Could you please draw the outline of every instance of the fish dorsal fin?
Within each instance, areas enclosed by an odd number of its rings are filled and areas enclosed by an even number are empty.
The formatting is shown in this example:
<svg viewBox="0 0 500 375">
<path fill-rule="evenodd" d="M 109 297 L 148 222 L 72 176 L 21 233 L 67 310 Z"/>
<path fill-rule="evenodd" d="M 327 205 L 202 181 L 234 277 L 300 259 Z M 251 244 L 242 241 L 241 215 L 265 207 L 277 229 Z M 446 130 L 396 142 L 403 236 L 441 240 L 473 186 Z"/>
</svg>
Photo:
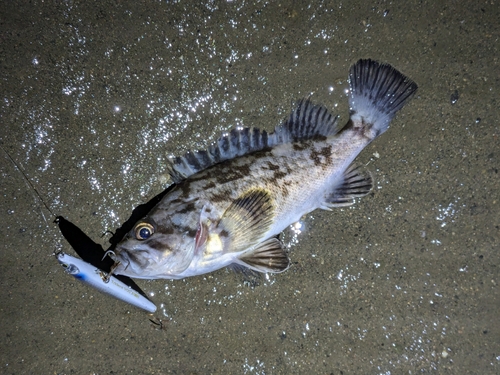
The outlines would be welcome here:
<svg viewBox="0 0 500 375">
<path fill-rule="evenodd" d="M 198 172 L 221 162 L 227 160 L 271 147 L 273 145 L 269 141 L 269 137 L 268 132 L 253 128 L 234 129 L 227 135 L 222 136 L 215 144 L 210 146 L 208 150 L 198 151 L 189 151 L 183 156 L 174 158 L 168 167 L 168 171 L 173 181 L 177 183 Z"/>
<path fill-rule="evenodd" d="M 257 128 L 242 128 L 234 129 L 227 135 L 222 136 L 214 145 L 203 151 L 189 151 L 183 156 L 174 158 L 168 165 L 168 172 L 174 182 L 177 183 L 194 174 L 218 163 L 254 152 L 263 150 L 279 144 L 294 142 L 300 140 L 310 139 L 320 136 L 326 137 L 336 134 L 340 129 L 338 125 L 337 117 L 333 116 L 325 107 L 313 104 L 309 99 L 302 99 L 297 104 L 290 116 L 270 134 Z"/>
<path fill-rule="evenodd" d="M 250 248 L 257 242 L 261 240 L 262 236 L 266 233 L 273 221 L 275 208 L 269 191 L 257 188 L 246 192 L 232 202 L 223 215 L 218 225 L 218 229 L 227 232 L 228 239 L 227 252 L 240 252 Z"/>
<path fill-rule="evenodd" d="M 334 135 L 339 132 L 340 128 L 338 122 L 338 116 L 334 116 L 323 106 L 319 105 L 315 105 L 308 99 L 302 99 L 297 104 L 294 110 L 286 120 L 280 125 L 276 127 L 274 132 L 269 136 L 274 138 L 275 144 L 289 143 L 308 139 L 312 139 L 319 136 L 326 137 Z"/>
<path fill-rule="evenodd" d="M 253 270 L 264 273 L 267 272 L 277 273 L 285 271 L 289 267 L 290 262 L 283 245 L 276 237 L 272 237 L 256 246 L 255 248 L 241 255 L 239 259 L 245 266 Z"/>
<path fill-rule="evenodd" d="M 369 171 L 355 164 L 351 164 L 344 173 L 340 184 L 327 194 L 325 198 L 325 201 L 321 208 L 329 210 L 335 207 L 339 207 L 348 206 L 354 204 L 356 198 L 360 198 L 368 194 L 373 189 L 373 179 Z"/>
</svg>

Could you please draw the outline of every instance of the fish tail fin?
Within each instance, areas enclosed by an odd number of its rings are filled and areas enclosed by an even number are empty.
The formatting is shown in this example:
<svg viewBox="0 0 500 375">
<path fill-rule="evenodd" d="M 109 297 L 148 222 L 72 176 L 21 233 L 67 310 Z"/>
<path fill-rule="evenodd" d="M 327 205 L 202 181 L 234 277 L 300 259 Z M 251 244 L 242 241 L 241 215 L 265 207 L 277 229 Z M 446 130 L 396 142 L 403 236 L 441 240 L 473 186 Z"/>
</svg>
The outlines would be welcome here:
<svg viewBox="0 0 500 375">
<path fill-rule="evenodd" d="M 360 130 L 366 136 L 372 140 L 387 130 L 390 122 L 397 112 L 409 101 L 416 91 L 418 87 L 413 81 L 388 64 L 381 63 L 368 59 L 366 60 L 360 60 L 352 66 L 349 73 L 350 87 L 350 95 L 349 99 L 350 113 L 350 126 Z"/>
</svg>

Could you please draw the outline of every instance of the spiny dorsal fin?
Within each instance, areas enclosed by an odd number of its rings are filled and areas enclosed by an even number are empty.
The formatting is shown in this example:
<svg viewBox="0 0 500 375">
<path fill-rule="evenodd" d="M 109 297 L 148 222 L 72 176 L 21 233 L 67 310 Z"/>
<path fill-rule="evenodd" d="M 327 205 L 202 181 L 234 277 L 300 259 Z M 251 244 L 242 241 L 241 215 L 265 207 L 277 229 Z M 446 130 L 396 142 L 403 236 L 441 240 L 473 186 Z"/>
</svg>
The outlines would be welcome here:
<svg viewBox="0 0 500 375">
<path fill-rule="evenodd" d="M 179 182 L 196 173 L 223 161 L 264 149 L 272 146 L 274 143 L 270 143 L 268 133 L 257 128 L 245 128 L 241 129 L 234 129 L 227 135 L 222 136 L 215 144 L 210 146 L 208 150 L 198 151 L 189 151 L 183 156 L 179 157 L 175 157 L 167 167 L 167 171 L 175 183 Z"/>
<path fill-rule="evenodd" d="M 325 198 L 325 202 L 321 208 L 329 210 L 334 207 L 339 207 L 348 206 L 354 204 L 354 200 L 357 198 L 361 198 L 369 193 L 373 187 L 373 180 L 370 172 L 354 164 L 351 164 L 344 173 L 342 182 L 329 193 Z"/>
<path fill-rule="evenodd" d="M 221 230 L 225 230 L 228 234 L 229 239 L 227 252 L 240 252 L 247 249 L 260 240 L 273 222 L 275 209 L 272 200 L 270 192 L 264 189 L 257 188 L 248 191 L 232 202 L 221 218 L 218 226 Z"/>
<path fill-rule="evenodd" d="M 266 272 L 277 273 L 285 271 L 289 267 L 290 262 L 283 245 L 276 237 L 272 237 L 256 246 L 255 248 L 241 255 L 239 259 L 246 266 L 253 270 L 264 273 Z"/>
<path fill-rule="evenodd" d="M 222 137 L 205 151 L 188 151 L 184 156 L 174 158 L 168 166 L 168 172 L 172 179 L 176 183 L 198 172 L 221 162 L 268 148 L 278 144 L 288 143 L 300 140 L 311 139 L 318 136 L 330 136 L 336 134 L 339 130 L 337 118 L 331 114 L 325 107 L 313 104 L 309 99 L 303 99 L 298 102 L 295 109 L 283 123 L 275 128 L 274 132 L 270 134 L 257 128 L 234 129 L 227 135 Z"/>
</svg>

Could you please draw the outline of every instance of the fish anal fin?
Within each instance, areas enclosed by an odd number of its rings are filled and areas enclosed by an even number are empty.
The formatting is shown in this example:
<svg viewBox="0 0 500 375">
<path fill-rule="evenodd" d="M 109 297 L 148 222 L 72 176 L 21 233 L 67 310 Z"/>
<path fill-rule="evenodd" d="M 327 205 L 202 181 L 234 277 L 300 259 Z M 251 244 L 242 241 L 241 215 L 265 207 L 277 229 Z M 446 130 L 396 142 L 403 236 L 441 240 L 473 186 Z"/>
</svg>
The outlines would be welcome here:
<svg viewBox="0 0 500 375">
<path fill-rule="evenodd" d="M 272 237 L 256 246 L 255 248 L 242 254 L 239 259 L 245 266 L 253 270 L 264 273 L 268 272 L 273 273 L 279 273 L 284 271 L 289 268 L 290 263 L 289 259 L 285 251 L 282 243 L 276 237 Z"/>
<path fill-rule="evenodd" d="M 225 232 L 229 240 L 229 245 L 226 251 L 231 252 L 241 252 L 250 247 L 262 238 L 269 228 L 273 221 L 275 209 L 274 204 L 269 191 L 261 188 L 255 188 L 249 190 L 233 201 L 222 216 L 218 225 L 218 229 L 221 233 Z"/>
<path fill-rule="evenodd" d="M 329 210 L 335 207 L 342 207 L 354 204 L 356 198 L 360 198 L 368 194 L 373 189 L 373 179 L 370 172 L 354 164 L 353 164 L 344 172 L 342 182 L 326 195 L 324 204 L 321 208 Z"/>
</svg>

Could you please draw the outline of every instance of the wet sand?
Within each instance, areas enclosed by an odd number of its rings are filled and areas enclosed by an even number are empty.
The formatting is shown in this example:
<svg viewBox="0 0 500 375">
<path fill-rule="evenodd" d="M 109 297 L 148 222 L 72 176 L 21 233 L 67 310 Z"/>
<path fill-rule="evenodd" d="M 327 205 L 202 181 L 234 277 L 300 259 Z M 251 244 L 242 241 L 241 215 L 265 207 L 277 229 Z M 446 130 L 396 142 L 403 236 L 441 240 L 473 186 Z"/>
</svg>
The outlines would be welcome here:
<svg viewBox="0 0 500 375">
<path fill-rule="evenodd" d="M 361 1 L 323 3 L 209 2 L 205 3 L 176 1 L 147 4 L 132 1 L 102 2 L 97 5 L 84 2 L 3 2 L 0 6 L 0 53 L 1 69 L 0 144 L 18 163 L 54 213 L 66 217 L 105 248 L 112 231 L 129 217 L 131 210 L 166 188 L 165 161 L 190 149 L 202 149 L 234 126 L 255 126 L 271 130 L 290 112 L 292 101 L 310 96 L 347 120 L 347 77 L 349 66 L 362 57 L 390 63 L 419 84 L 418 95 L 397 116 L 388 131 L 357 158 L 373 172 L 377 182 L 373 192 L 351 208 L 314 212 L 303 218 L 301 234 L 285 233 L 293 265 L 287 272 L 261 279 L 256 287 L 227 270 L 179 281 L 136 281 L 160 308 L 153 316 L 82 285 L 65 273 L 52 254 L 57 251 L 75 254 L 20 172 L 0 150 L 1 185 L 0 318 L 0 355 L 3 374 L 304 374 L 496 374 L 500 372 L 499 211 L 499 71 L 500 7 L 494 2 L 467 2 L 438 5 L 434 2 L 369 3 Z"/>
</svg>

